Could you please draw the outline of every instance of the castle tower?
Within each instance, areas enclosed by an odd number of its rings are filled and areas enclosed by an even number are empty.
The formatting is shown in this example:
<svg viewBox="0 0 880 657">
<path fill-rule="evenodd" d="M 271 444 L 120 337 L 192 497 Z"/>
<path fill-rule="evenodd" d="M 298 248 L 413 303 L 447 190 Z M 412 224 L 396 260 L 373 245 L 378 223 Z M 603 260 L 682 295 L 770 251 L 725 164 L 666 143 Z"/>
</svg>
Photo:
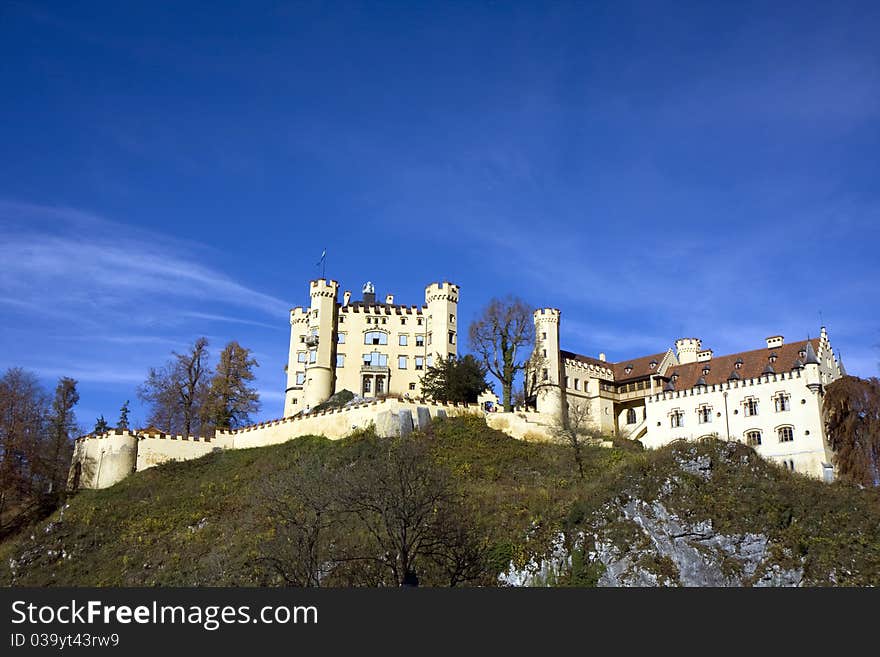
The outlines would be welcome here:
<svg viewBox="0 0 880 657">
<path fill-rule="evenodd" d="M 459 299 L 459 286 L 449 282 L 429 284 L 425 290 L 425 297 L 427 317 L 426 354 L 433 357 L 431 362 L 435 364 L 438 357 L 446 358 L 450 355 L 457 356 L 459 339 L 457 306 Z"/>
<path fill-rule="evenodd" d="M 305 342 L 308 352 L 305 370 L 304 408 L 309 409 L 326 400 L 333 394 L 334 384 L 334 369 L 336 310 L 338 282 L 334 280 L 319 279 L 310 281 L 310 305 L 307 324 L 308 332 Z"/>
<path fill-rule="evenodd" d="M 701 340 L 698 338 L 682 338 L 675 341 L 678 362 L 681 364 L 693 363 L 698 361 L 698 355 L 701 350 Z"/>
<path fill-rule="evenodd" d="M 559 417 L 562 413 L 564 398 L 561 370 L 561 359 L 559 345 L 559 330 L 560 310 L 552 308 L 542 308 L 534 311 L 536 370 L 525 374 L 533 378 L 529 389 L 537 391 L 535 403 L 537 411 Z"/>
</svg>

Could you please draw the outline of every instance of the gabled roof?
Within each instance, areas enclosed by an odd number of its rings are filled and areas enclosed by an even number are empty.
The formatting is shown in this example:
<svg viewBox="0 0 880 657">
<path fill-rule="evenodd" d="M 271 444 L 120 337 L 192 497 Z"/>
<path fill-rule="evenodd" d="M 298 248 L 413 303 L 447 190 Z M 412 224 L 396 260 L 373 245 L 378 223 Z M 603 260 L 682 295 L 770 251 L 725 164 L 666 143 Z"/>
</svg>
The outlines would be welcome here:
<svg viewBox="0 0 880 657">
<path fill-rule="evenodd" d="M 615 382 L 625 381 L 648 377 L 652 374 L 658 374 L 660 365 L 667 353 L 668 352 L 664 351 L 659 353 L 641 357 L 634 359 L 621 361 L 611 364 Z M 631 370 L 627 372 L 628 366 L 631 366 Z M 650 367 L 653 361 L 655 367 Z"/>
<path fill-rule="evenodd" d="M 560 353 L 563 359 L 568 359 L 604 368 L 612 371 L 612 363 L 611 363 L 587 356 L 564 350 L 560 350 Z"/>
</svg>

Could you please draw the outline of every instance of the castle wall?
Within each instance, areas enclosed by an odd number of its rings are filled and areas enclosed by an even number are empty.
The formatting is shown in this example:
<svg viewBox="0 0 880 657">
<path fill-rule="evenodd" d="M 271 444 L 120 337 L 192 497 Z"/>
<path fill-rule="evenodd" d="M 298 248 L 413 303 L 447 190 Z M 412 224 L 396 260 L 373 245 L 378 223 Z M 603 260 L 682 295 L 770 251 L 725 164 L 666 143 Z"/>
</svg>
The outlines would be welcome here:
<svg viewBox="0 0 880 657">
<path fill-rule="evenodd" d="M 223 449 L 223 441 L 199 437 L 174 436 L 161 434 L 149 434 L 139 436 L 137 447 L 136 470 L 141 471 L 168 461 L 176 460 L 177 461 L 194 459 L 216 450 Z"/>
<path fill-rule="evenodd" d="M 137 438 L 126 430 L 116 430 L 103 435 L 77 439 L 74 446 L 74 451 L 69 474 L 68 484 L 72 487 L 77 483 L 79 488 L 105 488 L 113 485 L 135 471 L 137 454 Z"/>
</svg>

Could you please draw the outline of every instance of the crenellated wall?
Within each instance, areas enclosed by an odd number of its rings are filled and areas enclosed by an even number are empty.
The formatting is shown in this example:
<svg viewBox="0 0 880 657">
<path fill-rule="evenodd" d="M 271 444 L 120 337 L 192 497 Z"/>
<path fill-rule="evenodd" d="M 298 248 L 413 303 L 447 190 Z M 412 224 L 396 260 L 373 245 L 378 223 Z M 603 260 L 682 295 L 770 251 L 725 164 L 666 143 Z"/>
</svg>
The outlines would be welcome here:
<svg viewBox="0 0 880 657">
<path fill-rule="evenodd" d="M 195 459 L 216 450 L 258 447 L 281 443 L 304 435 L 322 435 L 331 439 L 338 439 L 374 425 L 378 434 L 385 436 L 404 435 L 416 429 L 424 429 L 433 418 L 481 412 L 479 405 L 449 404 L 393 398 L 385 398 L 348 407 L 291 418 L 273 420 L 230 431 L 218 431 L 213 438 L 133 432 L 126 430 L 116 430 L 108 434 L 87 436 L 76 439 L 69 480 L 70 488 L 105 488 L 113 485 L 133 472 L 147 469 L 165 462 Z"/>
</svg>

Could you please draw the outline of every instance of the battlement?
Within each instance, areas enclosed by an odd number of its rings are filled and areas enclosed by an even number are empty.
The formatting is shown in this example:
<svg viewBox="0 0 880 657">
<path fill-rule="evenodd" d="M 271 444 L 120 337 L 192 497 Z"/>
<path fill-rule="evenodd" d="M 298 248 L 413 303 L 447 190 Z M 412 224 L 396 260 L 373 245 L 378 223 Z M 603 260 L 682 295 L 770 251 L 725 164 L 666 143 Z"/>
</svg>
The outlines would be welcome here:
<svg viewBox="0 0 880 657">
<path fill-rule="evenodd" d="M 541 308 L 534 311 L 533 315 L 536 323 L 541 322 L 559 323 L 561 312 L 558 308 Z"/>
<path fill-rule="evenodd" d="M 185 441 L 210 443 L 213 440 L 209 437 L 178 434 L 174 435 L 161 432 L 152 432 L 146 433 L 124 429 L 111 429 L 110 431 L 100 434 L 91 433 L 80 436 L 75 439 L 75 443 L 87 441 L 102 440 L 118 438 L 126 438 L 139 440 L 150 439 L 161 439 Z"/>
<path fill-rule="evenodd" d="M 460 290 L 459 286 L 448 281 L 432 283 L 425 288 L 425 298 L 427 304 L 435 301 L 450 301 L 454 303 L 458 303 Z"/>
<path fill-rule="evenodd" d="M 325 297 L 336 298 L 339 287 L 339 283 L 334 280 L 322 279 L 310 280 L 310 295 L 312 298 L 319 297 Z"/>
<path fill-rule="evenodd" d="M 646 402 L 650 403 L 692 396 L 706 395 L 721 391 L 725 391 L 797 379 L 805 379 L 805 385 L 809 386 L 809 378 L 802 374 L 799 369 L 786 372 L 760 374 L 759 376 L 742 379 L 737 379 L 709 385 L 696 385 L 690 388 L 671 391 L 662 391 L 646 397 Z"/>
</svg>

